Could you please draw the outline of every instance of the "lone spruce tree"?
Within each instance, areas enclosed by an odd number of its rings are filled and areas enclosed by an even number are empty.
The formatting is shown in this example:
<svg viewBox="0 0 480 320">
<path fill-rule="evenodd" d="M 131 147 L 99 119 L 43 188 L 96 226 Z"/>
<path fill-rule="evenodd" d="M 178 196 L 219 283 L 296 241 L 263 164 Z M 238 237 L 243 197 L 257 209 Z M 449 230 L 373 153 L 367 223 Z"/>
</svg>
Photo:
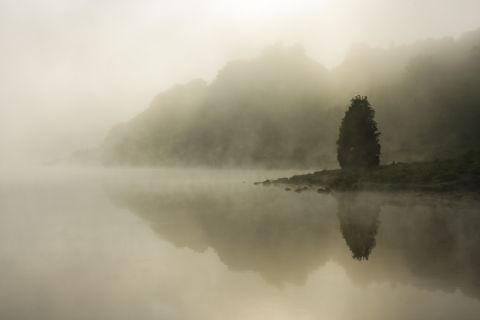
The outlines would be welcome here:
<svg viewBox="0 0 480 320">
<path fill-rule="evenodd" d="M 337 141 L 337 158 L 342 169 L 351 168 L 371 168 L 379 165 L 380 151 L 380 146 L 378 138 L 380 134 L 378 130 L 377 125 L 374 119 L 375 112 L 368 101 L 366 96 L 364 97 L 358 95 L 351 100 L 351 104 L 349 108 L 346 112 L 340 127 L 339 137 Z"/>
</svg>

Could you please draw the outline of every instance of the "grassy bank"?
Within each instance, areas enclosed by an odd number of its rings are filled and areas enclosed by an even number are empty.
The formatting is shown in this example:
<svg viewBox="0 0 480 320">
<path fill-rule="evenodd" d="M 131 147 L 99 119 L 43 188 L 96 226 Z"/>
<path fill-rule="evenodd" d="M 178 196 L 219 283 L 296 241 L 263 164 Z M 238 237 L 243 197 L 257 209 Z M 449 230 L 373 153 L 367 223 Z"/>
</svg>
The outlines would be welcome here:
<svg viewBox="0 0 480 320">
<path fill-rule="evenodd" d="M 480 151 L 468 153 L 456 158 L 445 160 L 438 160 L 427 162 L 405 163 L 394 163 L 387 165 L 383 165 L 373 169 L 327 170 L 318 171 L 313 173 L 265 181 L 261 184 L 278 184 L 291 185 L 295 188 L 310 186 L 319 186 L 319 191 L 338 190 L 402 190 L 442 192 L 453 191 L 480 191 Z"/>
</svg>

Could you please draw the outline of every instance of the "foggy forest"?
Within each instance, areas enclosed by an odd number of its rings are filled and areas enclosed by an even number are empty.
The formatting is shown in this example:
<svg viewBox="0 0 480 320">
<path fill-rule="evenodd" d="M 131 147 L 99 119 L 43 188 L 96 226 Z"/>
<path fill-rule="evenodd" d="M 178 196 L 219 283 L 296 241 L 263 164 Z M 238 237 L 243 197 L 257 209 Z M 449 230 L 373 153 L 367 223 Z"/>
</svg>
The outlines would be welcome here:
<svg viewBox="0 0 480 320">
<path fill-rule="evenodd" d="M 261 55 L 250 61 L 233 61 L 226 64 L 211 83 L 199 80 L 176 86 L 156 96 L 149 108 L 131 120 L 115 126 L 108 134 L 96 156 L 107 164 L 243 166 L 315 168 L 336 165 L 335 143 L 339 124 L 350 98 L 359 92 L 367 95 L 375 107 L 383 148 L 382 162 L 415 161 L 457 156 L 478 146 L 480 112 L 478 106 L 480 102 L 480 30 L 463 34 L 458 40 L 450 39 L 427 40 L 396 48 L 382 49 L 359 46 L 352 49 L 340 65 L 330 71 L 309 57 L 301 46 L 286 46 L 279 44 L 266 48 Z"/>
<path fill-rule="evenodd" d="M 0 320 L 228 320 L 429 320 L 480 320 L 480 1 L 476 0 L 174 0 L 0 0 Z"/>
</svg>

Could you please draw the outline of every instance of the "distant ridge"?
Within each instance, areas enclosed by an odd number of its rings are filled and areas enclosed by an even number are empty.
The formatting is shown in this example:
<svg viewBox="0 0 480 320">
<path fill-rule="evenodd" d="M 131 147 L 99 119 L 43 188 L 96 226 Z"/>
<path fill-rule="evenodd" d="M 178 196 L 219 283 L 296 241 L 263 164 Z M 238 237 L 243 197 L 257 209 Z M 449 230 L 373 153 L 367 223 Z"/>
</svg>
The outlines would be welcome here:
<svg viewBox="0 0 480 320">
<path fill-rule="evenodd" d="M 107 164 L 138 165 L 171 165 L 246 166 L 315 168 L 336 165 L 335 146 L 340 119 L 352 96 L 358 94 L 367 95 L 376 110 L 379 127 L 382 133 L 383 163 L 395 160 L 407 161 L 447 157 L 477 147 L 480 129 L 480 29 L 465 34 L 457 40 L 449 38 L 420 41 L 408 46 L 400 46 L 383 49 L 357 46 L 352 49 L 342 64 L 330 71 L 308 57 L 302 47 L 276 45 L 269 47 L 257 58 L 249 61 L 232 61 L 220 70 L 215 80 L 209 84 L 202 80 L 196 80 L 184 85 L 179 85 L 158 95 L 149 108 L 128 122 L 115 126 L 109 133 L 100 149 L 102 161 Z"/>
</svg>

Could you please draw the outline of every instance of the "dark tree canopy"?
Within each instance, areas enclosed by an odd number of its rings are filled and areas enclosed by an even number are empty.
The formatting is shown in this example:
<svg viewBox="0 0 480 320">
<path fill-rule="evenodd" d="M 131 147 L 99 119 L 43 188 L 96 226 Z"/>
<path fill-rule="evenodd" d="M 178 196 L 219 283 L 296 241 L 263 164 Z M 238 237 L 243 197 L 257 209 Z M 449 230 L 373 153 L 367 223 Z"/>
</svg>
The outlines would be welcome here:
<svg viewBox="0 0 480 320">
<path fill-rule="evenodd" d="M 380 146 L 378 138 L 380 134 L 378 130 L 377 125 L 374 119 L 375 112 L 368 101 L 366 97 L 356 96 L 351 100 L 351 104 L 344 117 L 341 123 L 339 137 L 337 141 L 337 158 L 342 168 L 371 168 L 379 165 L 380 151 Z"/>
</svg>

